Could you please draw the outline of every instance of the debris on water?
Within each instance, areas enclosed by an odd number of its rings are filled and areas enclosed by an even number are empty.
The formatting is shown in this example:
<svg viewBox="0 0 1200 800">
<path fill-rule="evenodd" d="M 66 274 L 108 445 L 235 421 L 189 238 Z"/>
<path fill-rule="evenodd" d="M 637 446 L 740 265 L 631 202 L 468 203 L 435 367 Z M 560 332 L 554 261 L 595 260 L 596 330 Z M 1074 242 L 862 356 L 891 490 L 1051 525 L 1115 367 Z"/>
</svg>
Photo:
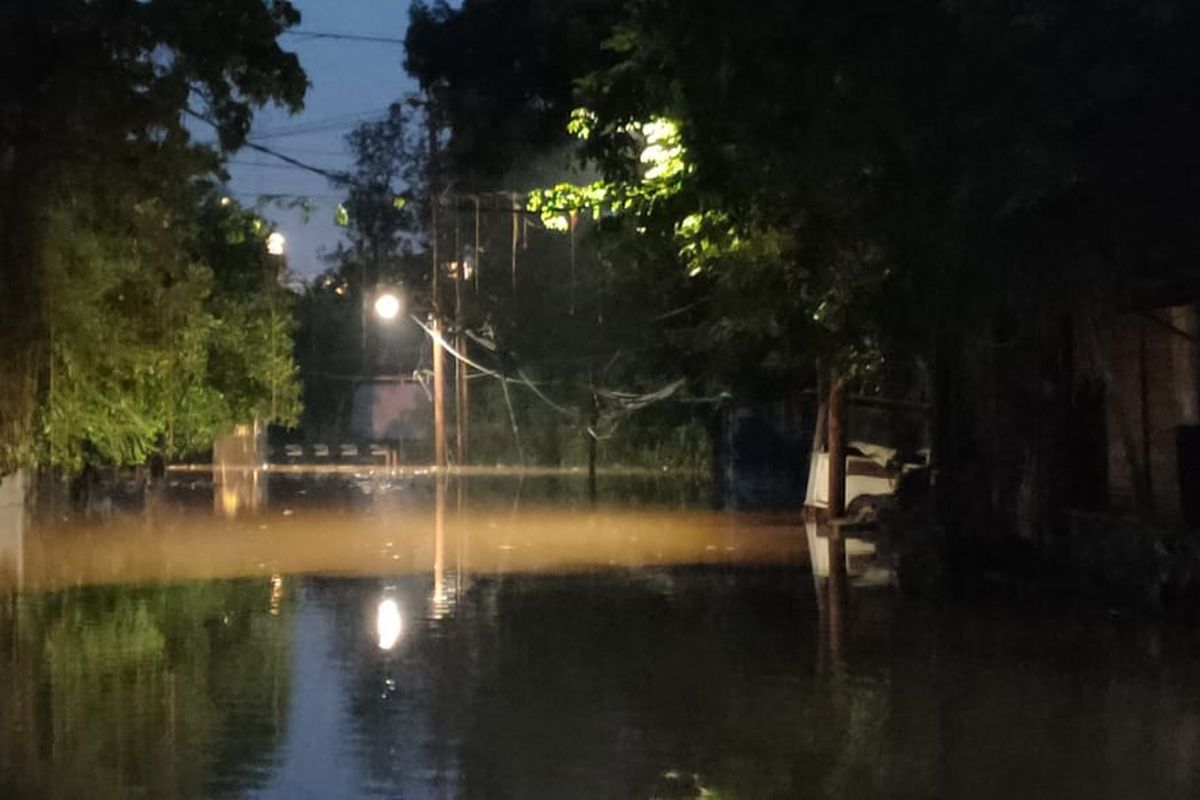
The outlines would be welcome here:
<svg viewBox="0 0 1200 800">
<path fill-rule="evenodd" d="M 282 512 L 283 517 L 284 516 L 289 516 L 293 515 L 294 511 L 293 510 L 289 508 L 285 508 Z"/>
<path fill-rule="evenodd" d="M 655 784 L 650 795 L 651 800 L 683 800 L 687 798 L 708 798 L 715 797 L 714 793 L 704 786 L 699 775 L 692 773 L 686 773 L 676 770 L 670 770 L 662 774 Z"/>
</svg>

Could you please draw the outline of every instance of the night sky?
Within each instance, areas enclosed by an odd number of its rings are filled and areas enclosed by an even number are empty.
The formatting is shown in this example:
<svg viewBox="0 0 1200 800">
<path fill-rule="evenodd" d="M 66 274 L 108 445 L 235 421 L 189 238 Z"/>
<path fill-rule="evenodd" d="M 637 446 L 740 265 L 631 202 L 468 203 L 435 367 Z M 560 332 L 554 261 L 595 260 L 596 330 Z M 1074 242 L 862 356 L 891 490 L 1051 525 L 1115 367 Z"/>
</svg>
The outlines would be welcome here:
<svg viewBox="0 0 1200 800">
<path fill-rule="evenodd" d="M 304 112 L 294 117 L 274 107 L 260 110 L 249 138 L 304 162 L 332 170 L 346 170 L 353 164 L 343 138 L 361 121 L 382 117 L 388 105 L 417 87 L 403 71 L 403 48 L 401 44 L 321 39 L 286 34 L 280 41 L 298 54 L 310 82 Z M 276 222 L 288 239 L 288 267 L 302 278 L 310 278 L 326 268 L 321 255 L 334 249 L 342 233 L 334 223 L 335 209 L 342 195 L 321 176 L 287 165 L 265 154 L 246 149 L 236 153 L 230 161 L 231 190 L 241 203 L 252 206 L 260 194 L 285 194 L 309 197 L 316 208 L 305 222 L 303 213 L 271 206 L 264 209 L 263 214 Z M 407 27 L 409 0 L 292 0 L 303 15 L 297 31 L 403 38 Z"/>
</svg>

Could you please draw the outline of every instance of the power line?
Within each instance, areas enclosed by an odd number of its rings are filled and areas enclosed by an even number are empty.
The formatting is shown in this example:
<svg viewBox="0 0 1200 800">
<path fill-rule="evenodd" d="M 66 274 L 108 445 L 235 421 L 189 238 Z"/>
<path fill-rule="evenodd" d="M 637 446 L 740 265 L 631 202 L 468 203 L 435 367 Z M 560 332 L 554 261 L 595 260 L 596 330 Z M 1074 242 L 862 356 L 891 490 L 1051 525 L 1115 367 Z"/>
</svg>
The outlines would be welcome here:
<svg viewBox="0 0 1200 800">
<path fill-rule="evenodd" d="M 277 126 L 267 128 L 264 132 L 270 133 L 289 130 L 293 128 L 306 126 L 314 124 L 322 124 L 354 118 L 379 114 L 389 111 L 390 105 L 382 107 L 357 111 L 346 112 L 304 120 L 296 119 Z"/>
<path fill-rule="evenodd" d="M 322 176 L 336 184 L 346 184 L 346 174 L 332 171 L 294 158 L 265 145 L 247 141 L 243 143 L 244 147 L 266 154 L 299 168 Z M 185 113 L 216 128 L 218 127 L 209 117 L 188 107 L 184 109 Z"/>
<path fill-rule="evenodd" d="M 390 110 L 390 106 L 379 109 L 343 114 L 275 127 L 252 133 L 251 138 L 256 140 L 289 137 L 331 131 L 356 125 L 381 116 Z"/>
<path fill-rule="evenodd" d="M 287 193 L 240 191 L 230 191 L 226 193 L 238 197 L 246 197 L 269 202 L 275 200 L 340 200 L 344 199 L 341 195 L 312 193 Z"/>
<path fill-rule="evenodd" d="M 296 147 L 289 145 L 284 146 L 282 144 L 278 149 L 290 155 L 305 155 L 320 156 L 334 158 L 345 158 L 353 154 L 346 151 L 326 150 L 300 147 Z"/>
<path fill-rule="evenodd" d="M 320 175 L 337 184 L 345 183 L 346 179 L 345 173 L 334 172 L 327 169 L 306 163 L 298 159 L 291 157 L 271 148 L 252 142 L 245 142 L 244 147 L 272 156 L 300 169 Z"/>
<path fill-rule="evenodd" d="M 274 163 L 258 161 L 249 161 L 230 159 L 225 162 L 227 164 L 247 167 L 277 169 L 298 170 L 310 172 L 321 168 L 309 166 L 303 166 L 287 163 Z"/>
<path fill-rule="evenodd" d="M 335 32 L 291 29 L 283 32 L 282 35 L 298 36 L 303 38 L 380 43 L 404 45 L 405 41 L 400 38 L 358 34 Z"/>
</svg>

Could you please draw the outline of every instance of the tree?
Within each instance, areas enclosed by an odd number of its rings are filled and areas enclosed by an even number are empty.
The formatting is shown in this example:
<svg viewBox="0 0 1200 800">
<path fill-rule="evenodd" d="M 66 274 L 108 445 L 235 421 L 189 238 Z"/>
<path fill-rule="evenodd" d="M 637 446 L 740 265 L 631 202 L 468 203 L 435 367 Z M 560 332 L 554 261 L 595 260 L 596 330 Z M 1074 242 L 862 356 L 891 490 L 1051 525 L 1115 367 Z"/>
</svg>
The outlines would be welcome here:
<svg viewBox="0 0 1200 800">
<path fill-rule="evenodd" d="M 1069 417 L 1072 391 L 1064 361 L 1063 318 L 1097 305 L 1112 307 L 1152 287 L 1187 284 L 1199 242 L 1190 223 L 1191 187 L 1200 169 L 1193 147 L 1200 107 L 1189 88 L 1200 68 L 1188 43 L 1200 28 L 1200 13 L 1181 2 L 1116 2 L 1099 9 L 1035 0 L 1001 7 L 993 3 L 799 3 L 771 0 L 747 9 L 714 2 L 633 0 L 610 5 L 619 21 L 592 31 L 595 47 L 576 59 L 602 68 L 555 78 L 573 92 L 570 103 L 588 108 L 586 153 L 623 198 L 639 190 L 647 175 L 645 124 L 659 118 L 675 123 L 687 167 L 669 196 L 619 209 L 633 229 L 660 242 L 646 252 L 674 251 L 677 269 L 694 273 L 707 298 L 694 346 L 723 339 L 752 371 L 784 359 L 797 365 L 792 374 L 809 383 L 802 365 L 817 358 L 846 372 L 877 373 L 877 366 L 915 357 L 931 367 L 938 459 L 950 527 L 958 531 L 1015 528 L 1016 486 L 1032 479 L 1047 500 L 1031 513 L 1047 531 L 1059 502 L 1054 483 L 1071 470 L 1070 456 L 1032 425 L 1009 422 L 1002 430 L 982 409 L 997 408 L 1010 420 Z M 469 89 L 462 71 L 409 54 L 423 82 Z M 469 3 L 439 19 L 447 37 L 463 35 L 485 12 Z M 495 122 L 484 115 L 456 119 L 454 134 L 468 147 Z M 596 200 L 573 188 L 556 214 Z M 1020 357 L 1000 358 L 996 346 L 1019 346 Z M 1000 397 L 988 386 L 1015 384 Z M 531 12 L 522 24 L 536 26 L 543 20 Z M 527 77 L 530 88 L 555 76 Z"/>
<path fill-rule="evenodd" d="M 504 176 L 512 165 L 530 161 L 570 142 L 563 132 L 572 106 L 572 82 L 604 66 L 609 58 L 596 46 L 619 18 L 620 4 L 611 0 L 520 0 L 504 3 L 468 0 L 455 9 L 442 0 L 412 4 L 406 40 L 406 68 L 435 99 L 444 124 L 453 132 L 447 153 L 452 172 L 470 189 L 482 189 Z"/>
<path fill-rule="evenodd" d="M 0 358 L 0 473 L 32 461 L 38 444 L 35 423 L 49 387 L 51 301 L 47 294 L 51 258 L 64 227 L 88 219 L 108 185 L 127 189 L 115 208 L 134 209 L 129 225 L 137 227 L 137 206 L 174 193 L 219 166 L 218 150 L 193 143 L 184 115 L 198 114 L 215 126 L 219 147 L 226 151 L 242 143 L 254 107 L 273 101 L 298 110 L 306 84 L 295 55 L 281 50 L 274 38 L 300 18 L 293 6 L 280 0 L 220 0 L 211 3 L 56 0 L 50 3 L 14 2 L 0 11 L 1 68 L 8 79 L 0 96 L 0 316 L 5 319 L 3 354 Z M 77 231 L 79 250 L 70 258 L 78 267 L 83 250 L 104 254 L 110 268 L 134 249 L 111 241 L 112 229 L 97 233 Z M 135 415 L 119 412 L 130 424 L 142 425 Z M 118 368 L 134 368 L 136 355 Z"/>
<path fill-rule="evenodd" d="M 199 208 L 170 209 L 161 199 L 137 203 L 131 212 L 105 195 L 63 198 L 52 215 L 46 252 L 44 288 L 50 334 L 48 388 L 40 413 L 42 449 L 38 463 L 75 472 L 89 461 L 117 465 L 138 465 L 154 452 L 172 458 L 204 451 L 217 435 L 237 421 L 255 418 L 282 423 L 296 422 L 299 409 L 298 385 L 291 353 L 291 317 L 287 293 L 278 283 L 278 259 L 266 253 L 264 222 L 199 186 L 192 193 Z"/>
</svg>

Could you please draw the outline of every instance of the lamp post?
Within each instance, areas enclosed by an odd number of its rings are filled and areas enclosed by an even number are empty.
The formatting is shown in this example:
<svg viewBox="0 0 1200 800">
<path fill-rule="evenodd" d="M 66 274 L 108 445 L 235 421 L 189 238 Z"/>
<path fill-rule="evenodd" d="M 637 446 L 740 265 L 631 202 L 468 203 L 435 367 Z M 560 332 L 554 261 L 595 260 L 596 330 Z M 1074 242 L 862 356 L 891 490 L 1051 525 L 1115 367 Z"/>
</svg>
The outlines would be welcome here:
<svg viewBox="0 0 1200 800">
<path fill-rule="evenodd" d="M 270 256 L 278 257 L 279 263 L 273 265 L 275 274 L 272 278 L 271 285 L 267 287 L 270 312 L 270 354 L 271 362 L 270 366 L 271 386 L 271 419 L 268 424 L 274 423 L 277 416 L 278 396 L 278 389 L 276 377 L 276 363 L 277 359 L 275 289 L 283 269 L 282 260 L 286 250 L 286 237 L 280 231 L 273 231 L 266 237 L 266 249 Z"/>
<path fill-rule="evenodd" d="M 439 315 L 435 310 L 430 315 L 430 326 L 433 361 L 434 403 L 435 466 L 440 470 L 445 467 L 445 413 L 444 378 L 444 353 Z M 372 303 L 374 312 L 381 320 L 389 322 L 395 320 L 403 313 L 405 304 L 401 292 L 391 289 L 378 290 Z"/>
<path fill-rule="evenodd" d="M 467 380 L 467 364 L 461 359 L 455 365 L 456 454 L 459 465 L 465 465 L 468 457 L 469 439 L 468 429 L 469 421 L 469 388 Z M 462 358 L 466 358 L 468 345 L 465 333 L 463 301 L 464 282 L 470 280 L 474 265 L 473 261 L 476 256 L 469 260 L 460 255 L 458 261 L 454 263 L 453 276 L 455 280 L 455 346 Z"/>
</svg>

